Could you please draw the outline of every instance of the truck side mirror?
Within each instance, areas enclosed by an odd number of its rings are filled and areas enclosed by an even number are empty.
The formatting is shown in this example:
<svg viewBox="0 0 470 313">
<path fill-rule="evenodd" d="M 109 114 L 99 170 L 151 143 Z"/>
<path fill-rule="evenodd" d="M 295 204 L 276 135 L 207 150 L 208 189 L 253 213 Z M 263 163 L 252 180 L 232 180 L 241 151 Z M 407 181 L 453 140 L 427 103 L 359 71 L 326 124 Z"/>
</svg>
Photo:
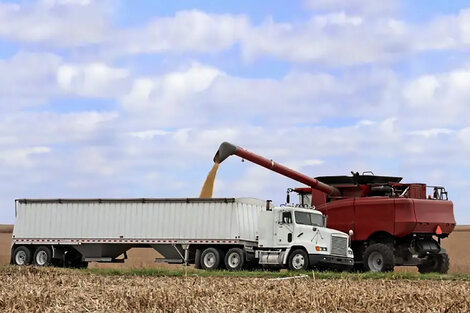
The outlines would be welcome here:
<svg viewBox="0 0 470 313">
<path fill-rule="evenodd" d="M 290 193 L 287 193 L 286 199 L 286 203 L 289 204 L 290 202 Z"/>
</svg>

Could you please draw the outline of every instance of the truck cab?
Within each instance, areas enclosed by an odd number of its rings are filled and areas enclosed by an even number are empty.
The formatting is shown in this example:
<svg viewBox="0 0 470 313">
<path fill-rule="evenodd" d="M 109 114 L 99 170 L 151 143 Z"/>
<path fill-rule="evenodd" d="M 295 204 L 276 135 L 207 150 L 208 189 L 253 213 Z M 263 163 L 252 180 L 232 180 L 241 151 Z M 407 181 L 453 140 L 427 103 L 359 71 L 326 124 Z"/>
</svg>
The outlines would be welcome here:
<svg viewBox="0 0 470 313">
<path fill-rule="evenodd" d="M 258 248 L 255 252 L 255 256 L 259 259 L 259 263 L 265 265 L 283 265 L 288 267 L 292 270 L 306 269 L 310 267 L 316 267 L 346 270 L 352 269 L 354 259 L 348 234 L 332 229 L 326 228 L 326 217 L 320 212 L 309 207 L 303 207 L 296 205 L 284 205 L 261 212 L 258 222 Z"/>
</svg>

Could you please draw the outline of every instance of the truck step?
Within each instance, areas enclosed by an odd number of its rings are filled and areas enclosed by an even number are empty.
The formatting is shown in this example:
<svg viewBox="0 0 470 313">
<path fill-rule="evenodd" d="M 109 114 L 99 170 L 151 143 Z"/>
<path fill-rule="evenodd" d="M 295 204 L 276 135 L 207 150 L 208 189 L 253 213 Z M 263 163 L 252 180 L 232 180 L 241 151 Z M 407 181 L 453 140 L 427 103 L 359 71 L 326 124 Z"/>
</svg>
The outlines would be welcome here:
<svg viewBox="0 0 470 313">
<path fill-rule="evenodd" d="M 97 258 L 84 258 L 84 261 L 89 262 L 110 263 L 124 263 L 125 260 L 123 259 L 116 259 L 108 257 L 99 257 Z"/>
<path fill-rule="evenodd" d="M 155 262 L 159 263 L 176 264 L 183 264 L 184 262 L 184 260 L 180 258 L 176 259 L 161 258 L 157 258 L 156 257 Z"/>
</svg>

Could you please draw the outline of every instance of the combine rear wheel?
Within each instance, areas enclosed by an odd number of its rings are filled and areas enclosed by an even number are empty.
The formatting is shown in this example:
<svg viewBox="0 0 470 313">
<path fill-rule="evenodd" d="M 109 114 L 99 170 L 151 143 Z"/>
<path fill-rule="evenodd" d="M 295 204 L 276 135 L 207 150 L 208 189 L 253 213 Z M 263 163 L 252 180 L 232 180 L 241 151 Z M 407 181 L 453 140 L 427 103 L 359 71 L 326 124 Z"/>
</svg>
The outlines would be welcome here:
<svg viewBox="0 0 470 313">
<path fill-rule="evenodd" d="M 19 266 L 28 265 L 31 263 L 32 258 L 32 254 L 30 249 L 24 246 L 18 246 L 14 251 L 12 255 L 12 263 Z"/>
<path fill-rule="evenodd" d="M 433 272 L 445 274 L 449 271 L 450 261 L 448 256 L 447 253 L 431 255 L 429 255 L 427 262 L 417 266 L 420 273 L 429 273 Z"/>
<path fill-rule="evenodd" d="M 373 244 L 368 247 L 365 251 L 363 256 L 364 268 L 367 271 L 380 272 L 384 272 L 393 271 L 394 267 L 394 257 L 393 252 L 386 244 L 376 243 L 378 244 Z"/>
</svg>

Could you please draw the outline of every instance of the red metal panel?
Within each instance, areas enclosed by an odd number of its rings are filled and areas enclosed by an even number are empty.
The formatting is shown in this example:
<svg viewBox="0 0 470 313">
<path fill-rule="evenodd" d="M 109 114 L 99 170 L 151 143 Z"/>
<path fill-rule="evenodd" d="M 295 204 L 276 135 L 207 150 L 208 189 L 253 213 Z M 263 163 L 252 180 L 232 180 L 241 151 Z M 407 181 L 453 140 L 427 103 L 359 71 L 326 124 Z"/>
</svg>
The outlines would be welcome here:
<svg viewBox="0 0 470 313">
<path fill-rule="evenodd" d="M 335 229 L 348 233 L 351 228 L 354 232 L 355 230 L 354 205 L 354 201 L 358 201 L 352 197 L 348 199 L 339 200 L 332 202 L 330 202 L 322 206 L 318 207 L 318 209 L 328 216 L 327 227 Z"/>
<path fill-rule="evenodd" d="M 394 201 L 392 201 L 387 197 L 371 197 L 367 198 L 357 198 L 354 204 L 355 210 L 355 222 L 356 230 L 354 240 L 367 240 L 369 236 L 376 232 L 383 231 L 394 235 L 395 208 Z"/>
<path fill-rule="evenodd" d="M 311 188 L 312 198 L 312 205 L 316 207 L 323 205 L 326 203 L 326 194 L 323 192 L 322 191 Z"/>
<path fill-rule="evenodd" d="M 414 232 L 419 233 L 435 233 L 437 226 L 440 226 L 444 234 L 448 234 L 452 232 L 456 224 L 453 212 L 453 204 L 451 201 L 435 200 L 413 199 L 417 222 Z"/>
<path fill-rule="evenodd" d="M 409 196 L 410 198 L 419 199 L 426 199 L 426 185 L 424 184 L 410 184 L 409 188 L 410 188 L 409 192 Z"/>
<path fill-rule="evenodd" d="M 413 200 L 405 198 L 398 198 L 394 200 L 395 204 L 395 230 L 394 235 L 397 237 L 403 237 L 412 233 L 415 228 L 417 223 L 415 213 Z"/>
</svg>

